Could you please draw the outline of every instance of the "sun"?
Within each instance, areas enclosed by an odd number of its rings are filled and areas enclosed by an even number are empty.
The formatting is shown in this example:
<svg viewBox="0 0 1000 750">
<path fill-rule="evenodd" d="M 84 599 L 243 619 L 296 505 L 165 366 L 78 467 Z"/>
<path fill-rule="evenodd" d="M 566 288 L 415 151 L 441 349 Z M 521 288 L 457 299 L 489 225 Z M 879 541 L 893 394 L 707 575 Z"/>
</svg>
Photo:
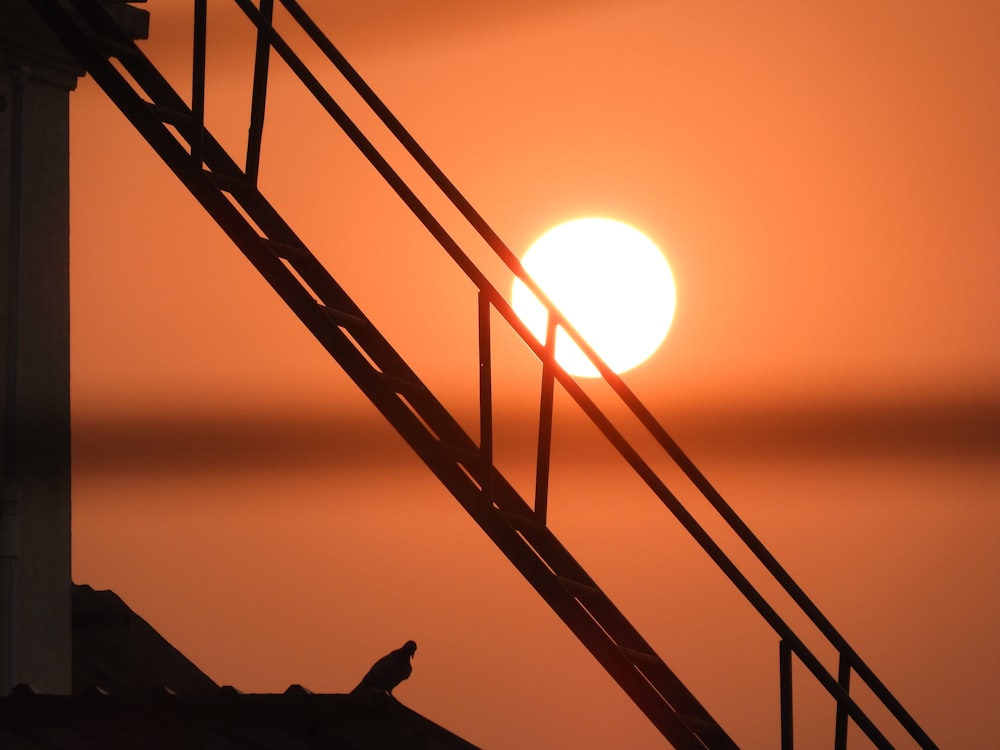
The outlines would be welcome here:
<svg viewBox="0 0 1000 750">
<path fill-rule="evenodd" d="M 659 248 L 640 231 L 627 224 L 607 218 L 581 218 L 559 225 L 548 231 L 532 244 L 522 258 L 524 268 L 555 305 L 613 371 L 622 373 L 642 363 L 657 350 L 665 338 L 673 320 L 676 304 L 676 287 L 670 266 Z M 544 307 L 519 279 L 515 279 L 512 290 L 512 306 L 519 317 L 539 340 L 545 341 L 547 317 Z M 564 330 L 558 329 L 556 338 L 555 358 L 563 368 L 573 375 L 597 377 L 600 373 Z"/>
</svg>

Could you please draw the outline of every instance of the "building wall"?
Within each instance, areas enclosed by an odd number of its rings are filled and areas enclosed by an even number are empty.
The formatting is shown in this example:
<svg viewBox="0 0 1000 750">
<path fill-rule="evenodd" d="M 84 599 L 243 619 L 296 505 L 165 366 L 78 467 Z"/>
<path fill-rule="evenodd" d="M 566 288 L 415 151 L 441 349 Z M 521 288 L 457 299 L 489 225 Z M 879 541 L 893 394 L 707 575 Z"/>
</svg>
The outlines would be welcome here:
<svg viewBox="0 0 1000 750">
<path fill-rule="evenodd" d="M 71 684 L 71 493 L 69 331 L 69 91 L 76 86 L 75 66 L 23 0 L 5 0 L 0 6 L 0 244 L 0 357 L 3 363 L 2 486 L 0 533 L 0 691 L 25 682 L 40 692 L 69 693 Z"/>
</svg>

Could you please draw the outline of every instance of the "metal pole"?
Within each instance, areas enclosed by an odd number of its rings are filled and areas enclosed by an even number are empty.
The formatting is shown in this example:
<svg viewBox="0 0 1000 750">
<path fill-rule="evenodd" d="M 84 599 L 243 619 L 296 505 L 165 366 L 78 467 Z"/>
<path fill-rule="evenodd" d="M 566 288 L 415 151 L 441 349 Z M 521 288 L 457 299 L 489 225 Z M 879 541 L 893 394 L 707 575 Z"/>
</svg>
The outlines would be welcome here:
<svg viewBox="0 0 1000 750">
<path fill-rule="evenodd" d="M 255 57 L 251 110 L 246 163 L 246 175 L 255 185 L 258 180 L 268 78 L 270 47 L 269 37 L 264 28 L 258 28 Z M 260 11 L 269 27 L 273 27 L 273 0 L 260 0 Z"/>
<path fill-rule="evenodd" d="M 492 504 L 493 500 L 493 435 L 491 337 L 490 326 L 491 304 L 485 292 L 480 291 L 478 295 L 479 322 L 480 388 L 480 448 L 482 465 L 480 481 L 485 499 Z"/>
<path fill-rule="evenodd" d="M 3 657 L 0 678 L 0 694 L 7 694 L 14 685 L 17 678 L 17 584 L 20 553 L 20 519 L 17 480 L 19 332 L 20 300 L 20 261 L 22 250 L 22 197 L 24 166 L 25 95 L 29 70 L 17 64 L 10 72 L 11 86 L 10 195 L 9 215 L 10 219 L 7 267 L 6 349 L 2 463 L 0 474 L 0 600 L 2 604 Z"/>
<path fill-rule="evenodd" d="M 555 316 L 548 314 L 545 344 L 546 353 L 543 359 L 538 448 L 536 472 L 535 513 L 541 523 L 546 523 L 547 511 L 553 412 L 556 323 Z"/>
<path fill-rule="evenodd" d="M 205 125 L 206 50 L 207 46 L 207 0 L 195 0 L 194 7 L 193 43 L 192 82 L 192 97 L 191 108 L 195 121 L 195 130 L 191 147 L 191 154 L 197 164 L 201 165 L 204 161 L 203 154 L 203 136 Z"/>
<path fill-rule="evenodd" d="M 781 750 L 793 750 L 794 741 L 793 722 L 792 658 L 791 646 L 782 638 L 779 645 L 780 716 L 781 736 Z"/>
<path fill-rule="evenodd" d="M 837 702 L 834 750 L 846 750 L 847 744 L 848 715 L 847 708 L 839 698 Z M 842 688 L 845 694 L 849 693 L 851 666 L 847 655 L 842 653 L 840 656 L 838 672 L 838 683 Z"/>
</svg>

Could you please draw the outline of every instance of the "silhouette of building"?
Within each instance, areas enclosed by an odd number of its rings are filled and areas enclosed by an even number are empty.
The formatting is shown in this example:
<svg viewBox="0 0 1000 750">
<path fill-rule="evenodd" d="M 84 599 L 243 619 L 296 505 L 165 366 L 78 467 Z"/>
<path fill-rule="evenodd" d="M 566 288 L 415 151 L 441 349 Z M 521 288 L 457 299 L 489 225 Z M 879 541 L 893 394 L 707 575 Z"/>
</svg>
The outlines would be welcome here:
<svg viewBox="0 0 1000 750">
<path fill-rule="evenodd" d="M 72 589 L 73 695 L 38 694 L 22 685 L 0 701 L 0 748 L 51 750 L 104 747 L 135 747 L 186 750 L 192 748 L 238 750 L 333 749 L 364 750 L 426 749 L 431 750 L 476 750 L 476 747 L 386 695 L 368 691 L 363 694 L 315 694 L 295 684 L 280 694 L 243 694 L 231 687 L 220 687 L 164 639 L 114 593 L 77 585 Z"/>
<path fill-rule="evenodd" d="M 70 468 L 69 302 L 69 95 L 82 71 L 23 0 L 4 0 L 0 5 L 0 239 L 0 282 L 4 303 L 0 309 L 4 383 L 0 502 L 0 695 L 17 683 L 29 683 L 44 692 L 65 693 L 70 690 Z"/>
</svg>

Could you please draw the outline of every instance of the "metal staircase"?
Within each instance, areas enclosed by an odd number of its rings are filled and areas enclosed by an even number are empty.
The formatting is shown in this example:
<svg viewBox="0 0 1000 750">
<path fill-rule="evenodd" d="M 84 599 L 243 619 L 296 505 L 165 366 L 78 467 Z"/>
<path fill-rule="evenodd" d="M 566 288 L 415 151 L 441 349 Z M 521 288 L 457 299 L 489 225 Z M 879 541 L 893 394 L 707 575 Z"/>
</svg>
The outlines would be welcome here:
<svg viewBox="0 0 1000 750">
<path fill-rule="evenodd" d="M 837 702 L 834 748 L 845 749 L 850 721 L 879 749 L 893 745 L 849 693 L 851 675 L 863 682 L 887 715 L 922 749 L 935 749 L 932 741 L 765 548 L 617 375 L 608 369 L 550 303 L 547 339 L 539 342 L 518 319 L 505 299 L 376 149 L 273 26 L 275 0 L 231 0 L 258 29 L 246 160 L 238 164 L 204 126 L 207 0 L 195 0 L 193 83 L 190 102 L 178 94 L 117 22 L 123 15 L 114 0 L 30 0 L 33 6 L 129 120 L 287 304 L 461 504 L 671 744 L 679 750 L 722 750 L 738 747 L 557 538 L 547 524 L 546 513 L 554 391 L 561 386 L 774 631 L 780 673 L 782 750 L 793 749 L 791 669 L 795 658 Z M 257 180 L 271 55 L 279 55 L 478 289 L 480 435 L 474 440 L 436 398 L 261 193 Z M 830 673 L 581 387 L 555 363 L 552 355 L 556 330 L 564 328 L 593 361 L 615 395 L 698 490 L 839 655 L 837 676 Z M 534 502 L 526 502 L 493 463 L 492 322 L 497 317 L 514 331 L 542 363 L 539 439 Z M 541 299 L 546 299 L 508 248 L 449 181 L 294 0 L 277 0 L 285 16 L 310 38 L 496 254 Z"/>
</svg>

